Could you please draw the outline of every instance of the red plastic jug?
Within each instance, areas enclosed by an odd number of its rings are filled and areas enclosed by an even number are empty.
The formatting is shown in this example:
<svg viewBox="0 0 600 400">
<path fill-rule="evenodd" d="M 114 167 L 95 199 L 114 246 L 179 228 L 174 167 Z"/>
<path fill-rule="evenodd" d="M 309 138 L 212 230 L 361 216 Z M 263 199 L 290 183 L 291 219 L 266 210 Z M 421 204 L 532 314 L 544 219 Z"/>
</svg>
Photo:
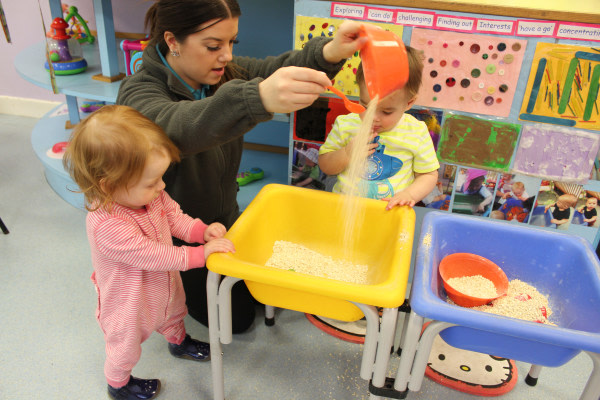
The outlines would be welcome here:
<svg viewBox="0 0 600 400">
<path fill-rule="evenodd" d="M 401 39 L 393 32 L 384 30 L 372 25 L 362 24 L 360 32 L 360 36 L 364 36 L 369 39 L 360 51 L 365 79 L 366 84 L 370 97 L 373 98 L 378 94 L 380 100 L 395 91 L 404 87 L 408 80 L 409 70 L 406 49 Z"/>
</svg>

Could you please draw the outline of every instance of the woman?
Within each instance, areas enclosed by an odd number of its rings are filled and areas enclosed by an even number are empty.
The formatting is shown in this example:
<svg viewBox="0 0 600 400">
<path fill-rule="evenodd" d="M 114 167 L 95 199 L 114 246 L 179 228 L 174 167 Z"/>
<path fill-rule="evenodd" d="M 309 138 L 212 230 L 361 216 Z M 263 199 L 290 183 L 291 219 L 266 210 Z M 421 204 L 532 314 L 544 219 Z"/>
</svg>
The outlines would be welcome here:
<svg viewBox="0 0 600 400">
<path fill-rule="evenodd" d="M 184 212 L 207 223 L 220 222 L 229 228 L 240 214 L 236 199 L 238 188 L 236 180 L 243 148 L 243 135 L 259 123 L 271 120 L 274 113 L 289 113 L 308 106 L 315 101 L 349 57 L 360 48 L 366 39 L 358 37 L 359 23 L 343 22 L 333 39 L 321 37 L 309 41 L 302 51 L 293 51 L 261 60 L 245 57 L 234 57 L 232 53 L 238 34 L 238 20 L 241 13 L 237 0 L 159 0 L 147 11 L 145 23 L 150 29 L 150 41 L 144 52 L 141 70 L 122 81 L 116 103 L 132 106 L 162 127 L 182 152 L 182 161 L 165 173 L 166 191 L 180 204 Z M 206 268 L 182 273 L 190 316 L 207 325 L 206 296 Z M 253 323 L 255 311 L 253 301 L 242 281 L 232 287 L 233 332 L 243 332 Z"/>
</svg>

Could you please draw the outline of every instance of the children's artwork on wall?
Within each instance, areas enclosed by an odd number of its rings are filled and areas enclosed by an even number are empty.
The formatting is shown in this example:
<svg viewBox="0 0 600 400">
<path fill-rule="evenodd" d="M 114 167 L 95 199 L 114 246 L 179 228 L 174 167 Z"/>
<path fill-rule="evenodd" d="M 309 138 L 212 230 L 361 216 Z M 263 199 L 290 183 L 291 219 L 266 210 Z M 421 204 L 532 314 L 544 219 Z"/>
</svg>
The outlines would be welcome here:
<svg viewBox="0 0 600 400">
<path fill-rule="evenodd" d="M 424 108 L 410 108 L 406 113 L 410 114 L 417 119 L 426 123 L 429 132 L 436 150 L 438 145 L 441 126 L 443 115 L 443 111 L 439 110 L 430 109 Z"/>
<path fill-rule="evenodd" d="M 341 99 L 326 97 L 320 97 L 311 105 L 294 113 L 294 125 L 293 138 L 296 140 L 302 140 L 323 143 L 331 130 L 337 116 L 344 115 L 349 113 Z"/>
<path fill-rule="evenodd" d="M 463 214 L 482 216 L 489 216 L 491 209 L 494 193 L 498 176 L 499 173 L 480 169 L 466 168 L 460 168 L 456 181 L 456 186 L 452 208 L 452 212 Z"/>
<path fill-rule="evenodd" d="M 496 219 L 526 223 L 528 222 L 530 213 L 533 208 L 536 195 L 540 186 L 540 179 L 534 177 L 507 173 L 499 174 L 496 188 L 495 199 L 490 217 Z"/>
<path fill-rule="evenodd" d="M 595 130 L 600 130 L 600 115 L 598 101 L 598 94 L 600 82 L 600 49 L 593 47 L 548 43 L 538 43 L 536 49 L 521 109 L 520 119 L 525 120 Z"/>
<path fill-rule="evenodd" d="M 590 174 L 590 180 L 595 180 L 600 181 L 600 150 L 599 152 L 595 158 L 591 173 Z"/>
<path fill-rule="evenodd" d="M 575 209 L 580 200 L 585 198 L 586 195 L 582 185 L 571 183 L 567 183 L 556 181 L 542 181 L 535 206 L 531 214 L 531 219 L 530 224 L 535 226 L 548 227 L 560 230 L 568 230 L 574 216 Z"/>
<path fill-rule="evenodd" d="M 512 170 L 516 172 L 560 181 L 585 183 L 589 179 L 600 144 L 600 135 L 582 130 L 547 124 L 525 124 L 523 126 Z"/>
<path fill-rule="evenodd" d="M 423 51 L 425 56 L 423 75 L 423 82 L 417 101 L 418 105 L 505 117 L 509 116 L 526 47 L 528 41 L 519 39 L 414 28 L 412 34 L 410 46 Z"/>
<path fill-rule="evenodd" d="M 333 18 L 325 18 L 301 16 L 297 16 L 296 20 L 294 44 L 295 49 L 301 49 L 306 43 L 310 39 L 317 36 L 333 37 L 338 27 L 345 20 Z M 346 61 L 346 63 L 338 74 L 334 77 L 334 86 L 345 93 L 346 95 L 359 97 L 359 91 L 356 82 L 356 71 L 360 62 L 359 52 L 356 52 L 354 56 Z M 369 20 L 369 24 L 379 26 L 384 29 L 392 31 L 402 39 L 403 26 L 399 25 L 373 22 Z"/>
<path fill-rule="evenodd" d="M 446 115 L 441 131 L 437 152 L 440 161 L 468 166 L 497 170 L 507 172 L 513 155 L 520 129 L 520 125 L 501 121 L 489 120 L 455 114 Z"/>
<path fill-rule="evenodd" d="M 438 170 L 438 180 L 434 189 L 422 201 L 426 208 L 430 208 L 448 211 L 455 180 L 456 167 L 452 165 L 441 164 Z"/>
</svg>

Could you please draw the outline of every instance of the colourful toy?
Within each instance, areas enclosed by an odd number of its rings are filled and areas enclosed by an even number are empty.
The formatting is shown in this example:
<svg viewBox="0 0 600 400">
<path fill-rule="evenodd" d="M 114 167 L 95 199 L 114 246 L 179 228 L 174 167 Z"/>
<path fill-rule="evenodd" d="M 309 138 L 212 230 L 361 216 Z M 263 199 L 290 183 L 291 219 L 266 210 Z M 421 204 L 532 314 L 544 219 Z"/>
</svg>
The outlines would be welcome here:
<svg viewBox="0 0 600 400">
<path fill-rule="evenodd" d="M 51 25 L 54 33 L 50 39 L 47 39 L 48 57 L 52 65 L 55 75 L 70 75 L 84 72 L 87 68 L 87 62 L 83 57 L 80 43 L 65 32 L 68 27 L 67 22 L 61 18 L 55 18 Z M 48 61 L 45 62 L 45 69 L 50 70 Z"/>
<path fill-rule="evenodd" d="M 99 109 L 105 105 L 105 101 L 84 100 L 81 106 L 79 107 L 82 112 L 86 113 L 90 113 L 95 111 Z"/>
<path fill-rule="evenodd" d="M 260 168 L 254 167 L 247 171 L 238 173 L 237 177 L 237 181 L 239 186 L 243 186 L 254 181 L 262 179 L 264 176 L 264 171 Z"/>
<path fill-rule="evenodd" d="M 121 48 L 124 53 L 125 63 L 126 75 L 131 75 L 137 71 L 141 67 L 143 51 L 147 45 L 149 39 L 143 39 L 141 40 L 123 40 L 120 45 Z"/>
<path fill-rule="evenodd" d="M 69 143 L 65 141 L 66 142 L 61 142 L 55 143 L 52 147 L 47 150 L 46 154 L 49 158 L 58 159 L 62 159 L 67 147 Z"/>
<path fill-rule="evenodd" d="M 73 20 L 72 24 L 69 28 L 68 32 L 72 37 L 76 38 L 79 43 L 86 43 L 93 44 L 95 40 L 88 27 L 86 22 L 78 13 L 78 9 L 74 6 L 68 7 L 68 12 L 65 17 L 65 21 L 70 22 L 68 21 Z"/>
</svg>

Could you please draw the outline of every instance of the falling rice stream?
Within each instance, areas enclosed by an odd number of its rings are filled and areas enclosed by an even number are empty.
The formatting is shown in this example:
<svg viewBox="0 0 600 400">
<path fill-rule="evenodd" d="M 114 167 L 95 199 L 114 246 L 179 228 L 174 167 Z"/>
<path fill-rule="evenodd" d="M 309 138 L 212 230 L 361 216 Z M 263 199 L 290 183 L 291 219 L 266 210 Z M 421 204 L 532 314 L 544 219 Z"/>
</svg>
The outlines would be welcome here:
<svg viewBox="0 0 600 400">
<path fill-rule="evenodd" d="M 344 230 L 342 235 L 344 254 L 346 260 L 355 261 L 355 241 L 358 235 L 358 231 L 361 227 L 365 216 L 365 209 L 361 206 L 360 197 L 366 197 L 368 187 L 362 181 L 366 173 L 367 165 L 367 154 L 365 150 L 372 134 L 372 126 L 378 102 L 378 95 L 369 104 L 363 117 L 360 128 L 354 139 L 351 151 L 349 164 L 347 168 L 347 179 L 346 184 L 342 186 L 342 191 L 343 198 L 341 208 L 342 219 L 344 222 Z"/>
</svg>

